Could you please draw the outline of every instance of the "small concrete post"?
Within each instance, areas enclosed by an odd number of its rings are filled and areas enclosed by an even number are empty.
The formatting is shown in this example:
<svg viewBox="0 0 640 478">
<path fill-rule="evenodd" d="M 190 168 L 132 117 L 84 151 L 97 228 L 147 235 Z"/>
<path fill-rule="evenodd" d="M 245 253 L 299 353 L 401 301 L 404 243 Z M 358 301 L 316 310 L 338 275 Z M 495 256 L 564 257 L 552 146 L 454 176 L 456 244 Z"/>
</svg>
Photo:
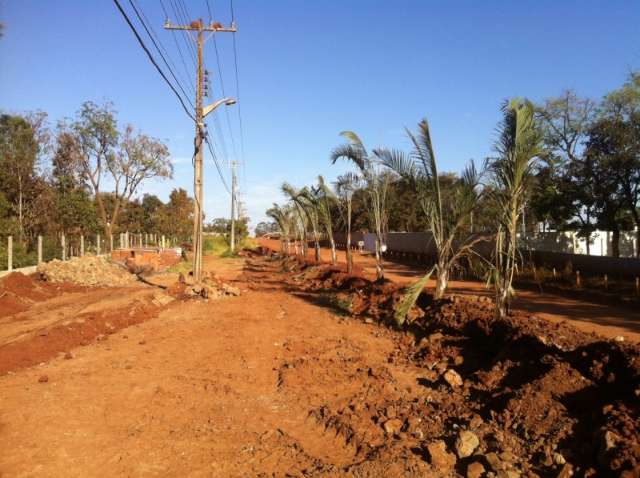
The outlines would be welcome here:
<svg viewBox="0 0 640 478">
<path fill-rule="evenodd" d="M 166 236 L 162 235 L 161 242 L 161 247 L 163 251 L 165 248 L 165 237 Z"/>
<path fill-rule="evenodd" d="M 99 233 L 98 232 L 96 239 L 96 255 L 100 255 L 101 251 L 101 238 Z"/>
<path fill-rule="evenodd" d="M 143 237 L 142 233 L 139 233 L 139 247 L 142 248 L 143 246 Z"/>
<path fill-rule="evenodd" d="M 80 238 L 80 257 L 83 257 L 85 252 L 84 235 L 81 235 Z"/>
<path fill-rule="evenodd" d="M 61 237 L 62 255 L 62 260 L 65 261 L 66 259 L 66 239 L 64 234 L 63 233 Z"/>
<path fill-rule="evenodd" d="M 37 263 L 40 264 L 43 262 L 43 254 L 42 250 L 43 246 L 43 239 L 41 235 L 40 234 L 37 238 Z"/>
<path fill-rule="evenodd" d="M 113 251 L 113 245 L 114 243 L 113 238 L 113 234 L 110 234 L 110 251 Z"/>
<path fill-rule="evenodd" d="M 7 253 L 8 260 L 7 269 L 10 273 L 13 269 L 13 240 L 12 236 L 8 236 Z"/>
</svg>

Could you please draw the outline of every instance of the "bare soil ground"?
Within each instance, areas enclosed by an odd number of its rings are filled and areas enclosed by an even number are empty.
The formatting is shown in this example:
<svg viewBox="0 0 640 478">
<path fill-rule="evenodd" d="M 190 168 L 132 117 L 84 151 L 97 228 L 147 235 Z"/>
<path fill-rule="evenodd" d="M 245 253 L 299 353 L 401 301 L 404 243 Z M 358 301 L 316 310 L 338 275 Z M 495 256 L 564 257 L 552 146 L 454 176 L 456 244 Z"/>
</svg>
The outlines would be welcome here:
<svg viewBox="0 0 640 478">
<path fill-rule="evenodd" d="M 221 260 L 209 258 L 205 267 L 242 291 L 240 296 L 205 301 L 200 299 L 159 303 L 154 287 L 54 290 L 35 298 L 27 309 L 12 311 L 0 319 L 0 364 L 6 347 L 15 347 L 82 316 L 82 307 L 90 307 L 95 316 L 129 317 L 83 343 L 69 342 L 40 363 L 15 363 L 0 374 L 0 442 L 7 444 L 0 455 L 0 476 L 332 476 L 372 477 L 477 476 L 639 476 L 640 353 L 638 346 L 580 332 L 571 326 L 518 316 L 498 322 L 492 319 L 489 303 L 478 297 L 431 303 L 426 296 L 414 313 L 414 327 L 401 333 L 385 325 L 399 286 L 374 286 L 364 277 L 349 277 L 341 271 L 251 254 L 247 259 Z M 167 275 L 156 280 L 168 286 L 175 279 Z M 357 309 L 355 318 L 345 312 L 345 303 Z M 46 351 L 50 342 L 38 338 Z"/>
<path fill-rule="evenodd" d="M 595 332 L 606 337 L 614 338 L 620 336 L 631 341 L 640 342 L 640 308 L 632 308 L 627 305 L 603 304 L 596 301 L 581 300 L 552 293 L 542 293 L 536 290 L 518 290 L 513 306 L 515 310 L 536 316 L 556 323 L 566 321 L 586 332 Z M 423 276 L 426 271 L 419 266 L 402 264 L 385 260 L 385 276 L 395 282 L 405 284 L 412 282 Z M 449 292 L 454 294 L 491 296 L 492 292 L 486 289 L 485 284 L 475 281 L 452 280 L 449 284 Z M 354 263 L 363 270 L 368 278 L 375 278 L 375 261 L 372 256 L 354 253 Z M 260 243 L 276 251 L 280 251 L 280 242 L 276 240 L 268 240 L 260 239 Z M 330 261 L 330 249 L 321 248 L 321 257 L 323 261 Z M 338 251 L 338 262 L 346 263 L 344 251 Z M 432 290 L 436 287 L 432 279 L 427 285 L 426 290 Z M 312 259 L 314 251 L 310 249 L 308 258 Z"/>
</svg>

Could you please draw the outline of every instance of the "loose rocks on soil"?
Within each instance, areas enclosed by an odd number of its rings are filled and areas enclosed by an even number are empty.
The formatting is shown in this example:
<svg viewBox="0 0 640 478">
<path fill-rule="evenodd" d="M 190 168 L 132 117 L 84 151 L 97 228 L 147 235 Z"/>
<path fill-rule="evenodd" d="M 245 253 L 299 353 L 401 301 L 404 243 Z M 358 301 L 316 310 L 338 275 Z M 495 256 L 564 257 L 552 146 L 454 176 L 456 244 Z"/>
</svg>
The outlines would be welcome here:
<svg viewBox="0 0 640 478">
<path fill-rule="evenodd" d="M 482 297 L 462 296 L 435 301 L 425 293 L 418 300 L 417 311 L 409 329 L 401 332 L 379 328 L 372 333 L 388 335 L 397 345 L 388 358 L 389 363 L 405 365 L 420 372 L 414 393 L 394 392 L 393 378 L 371 371 L 364 377 L 350 353 L 342 352 L 333 359 L 331 373 L 336 375 L 335 363 L 344 360 L 345 381 L 362 380 L 363 395 L 354 395 L 347 400 L 346 412 L 334 413 L 324 424 L 336 422 L 360 451 L 357 458 L 369 463 L 389 454 L 399 456 L 408 451 L 418 455 L 440 476 L 546 477 L 611 476 L 640 477 L 640 346 L 626 341 L 617 341 L 582 332 L 565 323 L 556 324 L 520 313 L 501 319 L 495 318 L 492 304 Z M 350 276 L 328 264 L 312 265 L 293 258 L 279 258 L 271 255 L 262 264 L 256 261 L 250 266 L 258 272 L 269 263 L 278 263 L 288 287 L 306 296 L 334 297 L 332 301 L 322 299 L 327 306 L 356 317 L 360 315 L 388 324 L 401 289 L 395 284 L 377 284 L 359 276 Z M 404 473 L 393 476 L 429 476 L 410 472 L 414 462 L 408 461 Z M 296 368 L 284 371 L 284 387 Z"/>
<path fill-rule="evenodd" d="M 44 280 L 52 282 L 68 282 L 81 285 L 94 286 L 122 286 L 131 285 L 137 282 L 137 278 L 121 267 L 109 261 L 107 258 L 99 256 L 86 256 L 79 258 L 73 258 L 67 261 L 62 261 L 55 259 L 47 263 L 40 264 L 37 268 L 37 271 Z"/>
</svg>

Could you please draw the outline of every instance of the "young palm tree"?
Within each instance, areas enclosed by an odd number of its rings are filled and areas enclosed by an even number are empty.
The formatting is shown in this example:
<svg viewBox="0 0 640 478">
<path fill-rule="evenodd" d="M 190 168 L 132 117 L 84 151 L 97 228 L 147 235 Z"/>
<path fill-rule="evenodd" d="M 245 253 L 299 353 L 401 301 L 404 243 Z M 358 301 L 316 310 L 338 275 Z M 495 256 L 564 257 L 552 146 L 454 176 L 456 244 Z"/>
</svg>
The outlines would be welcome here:
<svg viewBox="0 0 640 478">
<path fill-rule="evenodd" d="M 332 264 L 336 264 L 337 260 L 336 249 L 333 233 L 332 218 L 331 212 L 332 206 L 338 202 L 338 199 L 336 195 L 326 183 L 322 175 L 318 175 L 318 186 L 311 189 L 310 200 L 315 204 L 318 215 L 323 225 L 329 241 L 331 250 L 331 258 Z"/>
<path fill-rule="evenodd" d="M 275 203 L 274 202 L 273 206 L 266 211 L 266 215 L 272 218 L 277 223 L 281 233 L 281 249 L 288 255 L 290 252 L 290 242 L 292 227 L 294 224 L 294 220 L 292 208 L 286 206 L 282 207 Z"/>
<path fill-rule="evenodd" d="M 414 147 L 413 151 L 408 155 L 400 151 L 383 149 L 377 151 L 385 165 L 406 179 L 416 189 L 420 203 L 429 225 L 429 230 L 436 252 L 436 264 L 412 289 L 396 312 L 396 321 L 401 325 L 433 271 L 436 276 L 436 287 L 434 298 L 441 299 L 447 289 L 451 268 L 465 256 L 471 254 L 475 245 L 486 238 L 471 232 L 470 223 L 472 214 L 479 202 L 481 193 L 477 190 L 484 170 L 479 173 L 472 161 L 451 186 L 443 190 L 432 143 L 428 122 L 425 118 L 418 125 L 418 130 L 415 135 L 407 129 L 407 133 Z"/>
<path fill-rule="evenodd" d="M 387 195 L 390 178 L 389 174 L 382 170 L 382 163 L 375 151 L 370 155 L 359 137 L 353 131 L 344 131 L 340 134 L 348 139 L 348 143 L 337 147 L 332 152 L 330 158 L 333 164 L 339 159 L 347 159 L 355 164 L 364 183 L 367 196 L 371 225 L 375 233 L 375 244 L 376 276 L 379 281 L 384 280 L 384 271 L 382 261 L 382 255 L 387 217 Z"/>
<path fill-rule="evenodd" d="M 311 225 L 315 249 L 315 258 L 316 262 L 320 262 L 320 250 L 318 228 L 318 215 L 316 205 L 313 200 L 313 197 L 309 189 L 305 187 L 299 190 L 285 182 L 281 187 L 284 194 L 288 196 L 293 203 L 298 207 L 299 214 L 305 216 L 309 224 Z M 303 247 L 304 251 L 304 256 L 306 259 L 306 226 L 305 228 L 304 235 L 305 235 Z M 301 223 L 305 223 L 305 221 L 301 218 Z"/>
<path fill-rule="evenodd" d="M 353 272 L 353 258 L 351 248 L 351 232 L 352 210 L 352 203 L 353 195 L 360 186 L 360 179 L 358 175 L 354 173 L 346 173 L 343 175 L 338 176 L 337 180 L 334 184 L 338 195 L 341 200 L 340 205 L 343 212 L 346 226 L 346 249 L 347 273 L 350 274 Z"/>
<path fill-rule="evenodd" d="M 503 317 L 507 315 L 511 298 L 513 294 L 512 284 L 518 252 L 517 245 L 517 225 L 524 208 L 528 183 L 531 177 L 536 157 L 542 154 L 541 137 L 540 131 L 534 120 L 534 106 L 529 100 L 516 98 L 504 103 L 502 107 L 503 119 L 499 127 L 499 138 L 494 147 L 499 156 L 491 162 L 494 186 L 491 190 L 492 199 L 498 207 L 498 227 L 496 237 L 493 278 L 495 288 L 496 316 Z"/>
</svg>

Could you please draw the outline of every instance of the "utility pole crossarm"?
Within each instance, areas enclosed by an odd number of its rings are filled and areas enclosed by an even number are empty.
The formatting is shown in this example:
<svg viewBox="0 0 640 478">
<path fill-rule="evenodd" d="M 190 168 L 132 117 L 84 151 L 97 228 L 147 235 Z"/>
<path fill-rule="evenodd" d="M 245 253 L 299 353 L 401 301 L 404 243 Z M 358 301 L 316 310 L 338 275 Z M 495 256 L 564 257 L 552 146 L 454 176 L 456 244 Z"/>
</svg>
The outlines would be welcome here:
<svg viewBox="0 0 640 478">
<path fill-rule="evenodd" d="M 193 31 L 214 32 L 236 32 L 237 30 L 235 23 L 232 23 L 231 26 L 227 27 L 222 26 L 219 22 L 212 22 L 208 25 L 205 26 L 201 21 L 195 21 L 188 25 L 174 25 L 168 21 L 164 24 L 164 28 L 168 30 L 189 30 Z"/>
</svg>

